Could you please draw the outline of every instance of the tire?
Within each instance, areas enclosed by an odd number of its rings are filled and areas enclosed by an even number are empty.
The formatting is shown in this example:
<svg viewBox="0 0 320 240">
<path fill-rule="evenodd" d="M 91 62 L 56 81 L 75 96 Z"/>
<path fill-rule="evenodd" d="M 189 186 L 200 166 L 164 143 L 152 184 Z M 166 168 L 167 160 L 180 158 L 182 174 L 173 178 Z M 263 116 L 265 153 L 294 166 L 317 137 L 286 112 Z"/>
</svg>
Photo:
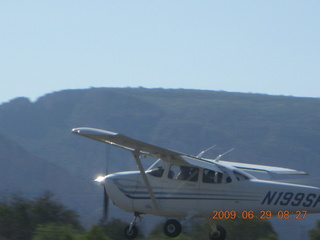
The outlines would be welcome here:
<svg viewBox="0 0 320 240">
<path fill-rule="evenodd" d="M 127 226 L 124 230 L 124 234 L 127 239 L 132 239 L 136 238 L 138 234 L 138 230 L 136 226 L 134 226 L 132 227 L 130 233 L 129 230 L 130 226 Z"/>
<path fill-rule="evenodd" d="M 171 219 L 167 221 L 166 222 L 164 225 L 164 229 L 163 229 L 165 234 L 169 237 L 177 237 L 181 232 L 181 224 L 177 220 Z"/>
<path fill-rule="evenodd" d="M 226 233 L 225 229 L 221 226 L 217 226 L 217 231 L 219 232 L 215 232 L 212 230 L 210 231 L 209 236 L 210 240 L 225 240 L 226 238 Z"/>
</svg>

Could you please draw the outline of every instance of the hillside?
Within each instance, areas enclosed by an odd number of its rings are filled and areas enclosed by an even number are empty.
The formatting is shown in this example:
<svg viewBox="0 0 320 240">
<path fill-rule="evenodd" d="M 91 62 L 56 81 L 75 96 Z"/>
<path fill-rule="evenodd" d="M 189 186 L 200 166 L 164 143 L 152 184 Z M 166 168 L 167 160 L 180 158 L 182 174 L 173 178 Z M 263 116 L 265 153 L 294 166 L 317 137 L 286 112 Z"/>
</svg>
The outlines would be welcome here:
<svg viewBox="0 0 320 240">
<path fill-rule="evenodd" d="M 66 170 L 39 157 L 32 154 L 16 143 L 0 135 L 0 162 L 1 166 L 0 171 L 0 188 L 1 200 L 8 198 L 13 194 L 21 195 L 26 198 L 33 198 L 43 194 L 46 191 L 51 191 L 55 197 L 82 215 L 88 214 L 87 202 L 101 203 L 97 195 L 97 191 L 92 183 L 70 173 Z"/>
<path fill-rule="evenodd" d="M 30 185 L 39 185 L 39 189 L 47 188 L 54 191 L 60 191 L 59 196 L 66 194 L 65 198 L 82 200 L 82 205 L 75 202 L 71 204 L 88 212 L 100 212 L 100 192 L 93 186 L 93 194 L 82 191 L 85 184 L 90 183 L 97 174 L 106 172 L 106 166 L 109 172 L 137 169 L 129 152 L 109 147 L 103 144 L 78 137 L 70 133 L 71 128 L 85 126 L 106 129 L 171 149 L 195 155 L 213 145 L 217 145 L 214 149 L 206 153 L 206 157 L 214 157 L 232 148 L 236 149 L 224 157 L 225 160 L 289 167 L 309 172 L 311 176 L 317 177 L 320 163 L 320 99 L 262 95 L 193 90 L 184 90 L 113 88 L 93 88 L 82 90 L 67 90 L 47 94 L 33 103 L 26 98 L 18 98 L 0 105 L 0 158 L 2 166 L 2 181 L 0 191 L 7 185 L 11 190 L 32 191 L 20 186 L 29 181 L 12 177 L 17 175 L 24 179 L 29 178 Z M 68 181 L 71 176 L 79 180 Z M 94 199 L 90 200 L 84 196 L 90 196 Z M 67 181 L 71 186 L 64 186 Z M 56 188 L 63 185 L 61 189 Z"/>
<path fill-rule="evenodd" d="M 68 90 L 49 94 L 32 103 L 28 99 L 20 98 L 0 106 L 0 133 L 17 142 L 31 152 L 75 173 L 91 177 L 105 167 L 106 149 L 104 145 L 75 137 L 69 132 L 72 127 L 87 126 L 96 127 L 118 132 L 168 148 L 191 154 L 196 154 L 215 143 L 217 147 L 205 156 L 214 157 L 231 148 L 236 149 L 224 158 L 236 161 L 271 164 L 296 168 L 313 172 L 314 166 L 320 159 L 319 141 L 320 137 L 320 99 L 314 99 L 207 91 L 185 90 L 139 89 L 110 89 L 106 88 L 98 89 L 93 89 L 83 90 Z M 134 162 L 120 159 L 128 157 L 123 151 L 112 150 L 118 162 L 109 166 L 118 171 L 121 165 L 128 169 L 134 167 Z"/>
</svg>

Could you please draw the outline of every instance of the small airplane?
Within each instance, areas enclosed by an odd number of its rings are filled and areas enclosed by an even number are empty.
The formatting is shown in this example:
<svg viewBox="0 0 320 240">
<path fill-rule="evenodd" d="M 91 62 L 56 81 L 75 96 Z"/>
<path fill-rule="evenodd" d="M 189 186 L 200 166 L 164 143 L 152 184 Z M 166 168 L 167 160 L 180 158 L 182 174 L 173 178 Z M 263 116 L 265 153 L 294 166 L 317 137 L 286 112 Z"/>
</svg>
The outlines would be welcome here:
<svg viewBox="0 0 320 240">
<path fill-rule="evenodd" d="M 225 240 L 227 231 L 222 227 L 215 224 L 215 219 L 250 219 L 254 218 L 267 219 L 274 217 L 283 219 L 294 218 L 300 219 L 305 218 L 308 213 L 320 213 L 320 188 L 319 179 L 298 178 L 289 180 L 274 180 L 276 176 L 291 175 L 306 175 L 306 173 L 292 169 L 279 167 L 224 161 L 219 159 L 229 151 L 213 159 L 202 158 L 207 149 L 196 156 L 189 155 L 160 147 L 134 139 L 118 133 L 92 128 L 81 127 L 72 129 L 73 133 L 121 148 L 130 151 L 137 164 L 139 171 L 118 172 L 104 176 L 99 176 L 95 181 L 104 186 L 105 206 L 105 214 L 107 214 L 107 202 L 109 197 L 116 206 L 134 214 L 134 218 L 124 231 L 125 235 L 128 239 L 134 239 L 138 233 L 136 225 L 142 214 L 150 214 L 169 218 L 164 225 L 164 233 L 170 237 L 177 237 L 182 231 L 181 223 L 176 219 L 182 219 L 184 222 L 197 217 L 206 218 L 210 220 L 211 229 L 209 233 L 209 240 Z M 151 156 L 158 159 L 146 171 L 141 162 L 142 156 Z M 264 173 L 273 179 L 266 180 L 255 178 L 254 173 Z"/>
</svg>

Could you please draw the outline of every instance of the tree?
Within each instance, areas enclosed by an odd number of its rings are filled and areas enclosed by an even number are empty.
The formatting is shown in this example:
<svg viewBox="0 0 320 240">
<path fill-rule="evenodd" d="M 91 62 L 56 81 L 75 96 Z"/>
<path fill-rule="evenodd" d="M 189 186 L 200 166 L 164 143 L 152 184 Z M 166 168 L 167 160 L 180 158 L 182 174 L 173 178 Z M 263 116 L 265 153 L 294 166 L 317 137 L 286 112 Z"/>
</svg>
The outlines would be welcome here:
<svg viewBox="0 0 320 240">
<path fill-rule="evenodd" d="M 0 206 L 0 236 L 4 238 L 9 238 L 11 235 L 13 226 L 12 225 L 12 219 L 13 213 L 9 206 L 5 203 L 1 203 Z"/>
<path fill-rule="evenodd" d="M 73 211 L 68 209 L 63 205 L 57 201 L 53 200 L 53 195 L 47 191 L 41 196 L 33 200 L 28 200 L 19 196 L 14 196 L 10 199 L 6 201 L 0 202 L 0 238 L 19 240 L 31 240 L 34 232 L 39 225 L 44 225 L 49 223 L 53 223 L 63 225 L 69 225 L 78 230 L 83 230 L 78 219 L 78 215 Z"/>
<path fill-rule="evenodd" d="M 53 194 L 50 192 L 45 192 L 43 195 L 37 198 L 31 203 L 32 207 L 32 212 L 34 221 L 38 224 L 48 223 L 51 222 L 63 224 L 68 224 L 72 225 L 76 229 L 81 230 L 82 228 L 80 223 L 78 219 L 79 217 L 77 213 L 71 210 L 67 209 L 64 205 L 57 201 L 53 199 Z"/>
<path fill-rule="evenodd" d="M 273 229 L 271 224 L 269 221 L 257 219 L 239 219 L 235 220 L 228 220 L 224 221 L 225 227 L 226 230 L 227 228 L 228 239 L 247 240 L 255 240 L 260 238 L 263 239 L 263 238 L 270 239 L 270 237 L 272 237 L 271 239 L 277 239 L 277 236 Z"/>
<path fill-rule="evenodd" d="M 76 235 L 78 230 L 74 229 L 71 225 L 64 225 L 56 223 L 50 223 L 46 224 L 38 225 L 36 229 L 33 237 L 32 240 L 74 240 L 78 237 Z"/>
<path fill-rule="evenodd" d="M 32 235 L 33 231 L 33 222 L 31 218 L 31 206 L 28 201 L 22 198 L 17 196 L 13 196 L 11 202 L 2 202 L 0 209 L 0 236 L 9 239 L 15 239 L 20 240 L 30 239 Z"/>
<path fill-rule="evenodd" d="M 276 234 L 271 232 L 267 234 L 267 236 L 256 239 L 258 240 L 277 240 L 278 239 Z"/>
<path fill-rule="evenodd" d="M 311 229 L 309 232 L 309 236 L 311 240 L 320 240 L 320 220 L 318 220 L 315 228 Z"/>
<path fill-rule="evenodd" d="M 105 233 L 105 232 L 102 226 L 93 226 L 89 232 L 85 234 L 85 240 L 111 240 Z"/>
<path fill-rule="evenodd" d="M 119 219 L 113 219 L 107 223 L 104 227 L 106 233 L 111 239 L 116 240 L 120 240 L 124 239 L 124 230 L 127 225 L 128 227 L 128 223 L 125 222 Z"/>
</svg>

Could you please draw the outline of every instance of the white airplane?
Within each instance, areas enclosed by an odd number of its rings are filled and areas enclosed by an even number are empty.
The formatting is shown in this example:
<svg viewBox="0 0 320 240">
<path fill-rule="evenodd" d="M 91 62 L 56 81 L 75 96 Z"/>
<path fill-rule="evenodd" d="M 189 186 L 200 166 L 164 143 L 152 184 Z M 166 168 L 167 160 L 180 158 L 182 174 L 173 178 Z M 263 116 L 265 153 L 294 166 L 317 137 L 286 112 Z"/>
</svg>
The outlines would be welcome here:
<svg viewBox="0 0 320 240">
<path fill-rule="evenodd" d="M 72 128 L 73 133 L 122 148 L 131 151 L 140 171 L 119 172 L 98 177 L 95 181 L 103 185 L 106 199 L 110 198 L 116 206 L 134 214 L 134 218 L 130 224 L 125 230 L 125 234 L 128 239 L 134 239 L 138 233 L 136 224 L 142 214 L 151 214 L 169 218 L 164 225 L 164 233 L 171 238 L 179 235 L 182 229 L 181 224 L 176 218 L 187 222 L 190 218 L 199 217 L 210 219 L 211 229 L 208 237 L 212 240 L 225 240 L 226 232 L 223 227 L 214 225 L 215 219 L 250 219 L 254 218 L 267 219 L 274 217 L 283 219 L 294 218 L 300 219 L 305 218 L 308 213 L 320 213 L 320 191 L 319 180 L 302 178 L 293 180 L 265 180 L 254 178 L 253 173 L 266 173 L 273 178 L 278 175 L 305 175 L 305 172 L 286 168 L 225 161 L 220 160 L 221 154 L 215 159 L 207 159 L 202 157 L 205 151 L 201 152 L 198 156 L 192 156 L 163 148 L 139 141 L 117 133 L 93 128 Z M 159 159 L 152 166 L 145 170 L 140 162 L 143 155 L 152 156 Z"/>
</svg>

